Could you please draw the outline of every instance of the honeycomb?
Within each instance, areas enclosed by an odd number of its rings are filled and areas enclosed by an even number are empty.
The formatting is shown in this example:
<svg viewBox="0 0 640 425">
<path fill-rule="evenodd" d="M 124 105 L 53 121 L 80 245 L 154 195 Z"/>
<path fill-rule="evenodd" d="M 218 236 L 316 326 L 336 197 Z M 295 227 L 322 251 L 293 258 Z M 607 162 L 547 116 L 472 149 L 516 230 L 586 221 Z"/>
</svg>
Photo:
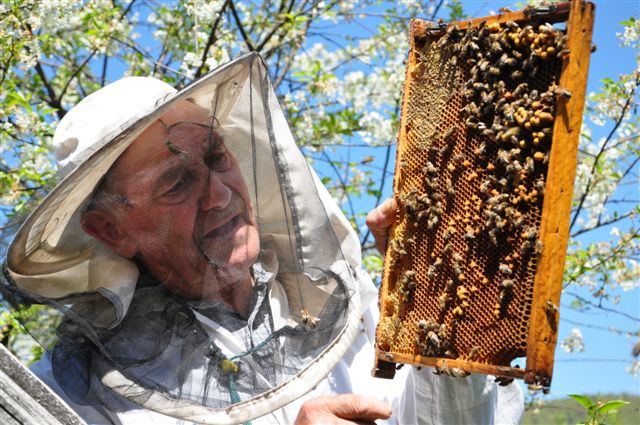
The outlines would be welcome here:
<svg viewBox="0 0 640 425">
<path fill-rule="evenodd" d="M 394 180 L 395 197 L 398 205 L 396 220 L 390 232 L 380 296 L 381 316 L 376 335 L 377 359 L 387 362 L 406 361 L 412 363 L 438 365 L 435 372 L 460 377 L 468 375 L 464 369 L 447 367 L 447 359 L 507 367 L 516 358 L 526 356 L 536 273 L 540 255 L 544 248 L 539 236 L 557 100 L 572 94 L 559 85 L 564 60 L 568 55 L 566 31 L 539 19 L 530 19 L 522 13 L 519 20 L 435 27 L 415 36 L 409 56 Z M 429 363 L 425 358 L 445 359 L 444 363 Z"/>
</svg>

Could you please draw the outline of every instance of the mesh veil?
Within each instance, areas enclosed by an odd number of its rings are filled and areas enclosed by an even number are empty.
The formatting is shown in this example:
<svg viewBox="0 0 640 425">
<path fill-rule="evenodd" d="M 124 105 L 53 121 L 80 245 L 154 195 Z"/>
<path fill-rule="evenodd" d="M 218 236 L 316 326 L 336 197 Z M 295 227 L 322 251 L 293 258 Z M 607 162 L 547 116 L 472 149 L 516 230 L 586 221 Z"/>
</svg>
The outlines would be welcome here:
<svg viewBox="0 0 640 425">
<path fill-rule="evenodd" d="M 75 403 L 102 405 L 116 412 L 138 405 L 175 417 L 202 423 L 240 423 L 279 408 L 312 388 L 333 367 L 353 338 L 359 313 L 355 267 L 360 266 L 357 239 L 296 147 L 273 92 L 263 61 L 253 53 L 222 67 L 179 92 L 163 93 L 150 107 L 109 133 L 62 170 L 67 174 L 23 223 L 8 251 L 2 286 L 3 297 L 20 310 L 32 304 L 44 304 L 60 319 L 53 340 L 41 341 L 50 352 L 55 379 Z M 109 231 L 108 220 L 117 221 L 120 233 Z"/>
</svg>

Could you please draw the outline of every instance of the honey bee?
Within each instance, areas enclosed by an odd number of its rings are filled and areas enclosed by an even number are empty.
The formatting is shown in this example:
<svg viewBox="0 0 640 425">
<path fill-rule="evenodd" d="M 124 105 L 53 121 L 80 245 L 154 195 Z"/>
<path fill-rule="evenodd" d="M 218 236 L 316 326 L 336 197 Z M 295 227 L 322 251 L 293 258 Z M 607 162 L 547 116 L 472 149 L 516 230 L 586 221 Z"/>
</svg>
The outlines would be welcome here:
<svg viewBox="0 0 640 425">
<path fill-rule="evenodd" d="M 432 331 L 429 331 L 427 335 L 427 340 L 431 346 L 432 345 L 435 349 L 439 349 L 440 345 L 440 341 L 436 333 Z"/>
<path fill-rule="evenodd" d="M 445 289 L 446 291 L 451 292 L 455 289 L 455 284 L 453 280 L 454 279 L 449 278 L 448 280 L 447 278 Z"/>
<path fill-rule="evenodd" d="M 502 264 L 502 262 L 499 266 L 499 271 L 507 275 L 511 275 L 512 274 L 512 270 L 510 266 L 506 264 Z"/>
<path fill-rule="evenodd" d="M 456 290 L 456 294 L 459 299 L 463 300 L 468 298 L 469 296 L 469 291 L 463 286 L 459 286 Z"/>
<path fill-rule="evenodd" d="M 438 169 L 429 161 L 427 161 L 424 168 L 423 167 L 423 172 L 427 174 L 433 174 L 437 173 Z"/>
<path fill-rule="evenodd" d="M 455 367 L 449 369 L 451 374 L 450 376 L 457 378 L 466 378 L 470 373 L 463 370 L 459 368 L 455 368 Z"/>
<path fill-rule="evenodd" d="M 509 289 L 513 287 L 515 281 L 512 279 L 506 279 L 501 282 L 501 286 L 505 289 Z"/>
<path fill-rule="evenodd" d="M 394 257 L 398 257 L 400 256 L 407 255 L 407 252 L 404 247 L 404 244 L 400 241 L 396 239 L 393 239 L 390 244 L 390 249 Z"/>
<path fill-rule="evenodd" d="M 464 238 L 468 241 L 474 240 L 475 238 L 475 232 L 473 228 L 469 227 L 467 227 L 466 232 L 464 235 Z"/>
<path fill-rule="evenodd" d="M 441 309 L 445 310 L 447 306 L 449 301 L 449 297 L 447 293 L 442 293 L 438 298 L 439 305 Z"/>
<path fill-rule="evenodd" d="M 467 356 L 471 361 L 475 357 L 478 352 L 479 352 L 480 348 L 479 346 L 473 346 L 469 351 Z"/>
<path fill-rule="evenodd" d="M 427 278 L 431 278 L 435 277 L 435 268 L 433 266 L 429 266 L 428 270 L 427 271 Z"/>
<path fill-rule="evenodd" d="M 541 253 L 543 248 L 543 244 L 542 241 L 538 240 L 537 239 L 535 243 L 535 247 L 534 251 L 536 255 L 542 254 Z"/>
<path fill-rule="evenodd" d="M 445 180 L 447 194 L 452 196 L 456 195 L 456 191 L 452 181 L 450 178 L 447 178 L 446 182 Z"/>
<path fill-rule="evenodd" d="M 514 382 L 514 378 L 500 377 L 496 377 L 495 380 L 496 383 L 501 386 L 506 386 Z"/>
<path fill-rule="evenodd" d="M 445 156 L 450 150 L 453 147 L 448 143 L 446 143 L 440 148 L 439 153 L 441 156 Z"/>
<path fill-rule="evenodd" d="M 531 393 L 535 393 L 540 391 L 543 390 L 544 387 L 542 385 L 536 384 L 532 384 L 528 385 L 528 391 Z"/>
<path fill-rule="evenodd" d="M 301 311 L 302 323 L 303 323 L 312 329 L 316 327 L 317 323 L 319 320 L 311 315 L 307 309 L 302 309 Z"/>
<path fill-rule="evenodd" d="M 498 229 L 491 229 L 488 234 L 489 235 L 489 239 L 492 244 L 496 246 L 498 245 L 497 236 Z"/>
<path fill-rule="evenodd" d="M 455 132 L 455 125 L 452 125 L 443 135 L 443 140 L 448 143 L 454 134 Z"/>
</svg>

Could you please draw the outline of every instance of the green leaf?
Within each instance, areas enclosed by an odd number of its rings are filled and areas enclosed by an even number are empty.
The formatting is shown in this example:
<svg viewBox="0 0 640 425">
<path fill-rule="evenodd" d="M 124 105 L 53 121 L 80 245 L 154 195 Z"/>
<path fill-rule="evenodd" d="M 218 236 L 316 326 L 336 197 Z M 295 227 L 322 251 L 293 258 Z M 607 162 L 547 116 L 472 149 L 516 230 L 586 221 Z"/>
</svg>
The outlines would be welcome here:
<svg viewBox="0 0 640 425">
<path fill-rule="evenodd" d="M 629 404 L 629 402 L 622 400 L 612 400 L 606 402 L 596 410 L 602 414 L 621 407 L 627 404 Z"/>
<path fill-rule="evenodd" d="M 588 409 L 592 406 L 593 406 L 593 402 L 587 397 L 582 395 L 572 394 L 568 395 L 570 397 L 581 404 L 584 407 Z"/>
<path fill-rule="evenodd" d="M 635 19 L 636 18 L 632 17 L 628 20 L 620 22 L 621 25 L 626 26 L 633 26 L 635 23 Z"/>
</svg>

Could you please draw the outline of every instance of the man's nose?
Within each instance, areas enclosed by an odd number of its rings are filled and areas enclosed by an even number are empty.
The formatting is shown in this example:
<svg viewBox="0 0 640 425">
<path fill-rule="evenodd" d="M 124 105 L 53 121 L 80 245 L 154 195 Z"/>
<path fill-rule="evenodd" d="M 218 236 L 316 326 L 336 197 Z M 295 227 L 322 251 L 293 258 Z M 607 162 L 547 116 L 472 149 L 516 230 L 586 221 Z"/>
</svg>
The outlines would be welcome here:
<svg viewBox="0 0 640 425">
<path fill-rule="evenodd" d="M 231 189 L 225 183 L 216 172 L 210 170 L 207 184 L 201 204 L 201 209 L 205 211 L 211 209 L 221 209 L 226 207 L 230 202 L 232 193 Z"/>
</svg>

